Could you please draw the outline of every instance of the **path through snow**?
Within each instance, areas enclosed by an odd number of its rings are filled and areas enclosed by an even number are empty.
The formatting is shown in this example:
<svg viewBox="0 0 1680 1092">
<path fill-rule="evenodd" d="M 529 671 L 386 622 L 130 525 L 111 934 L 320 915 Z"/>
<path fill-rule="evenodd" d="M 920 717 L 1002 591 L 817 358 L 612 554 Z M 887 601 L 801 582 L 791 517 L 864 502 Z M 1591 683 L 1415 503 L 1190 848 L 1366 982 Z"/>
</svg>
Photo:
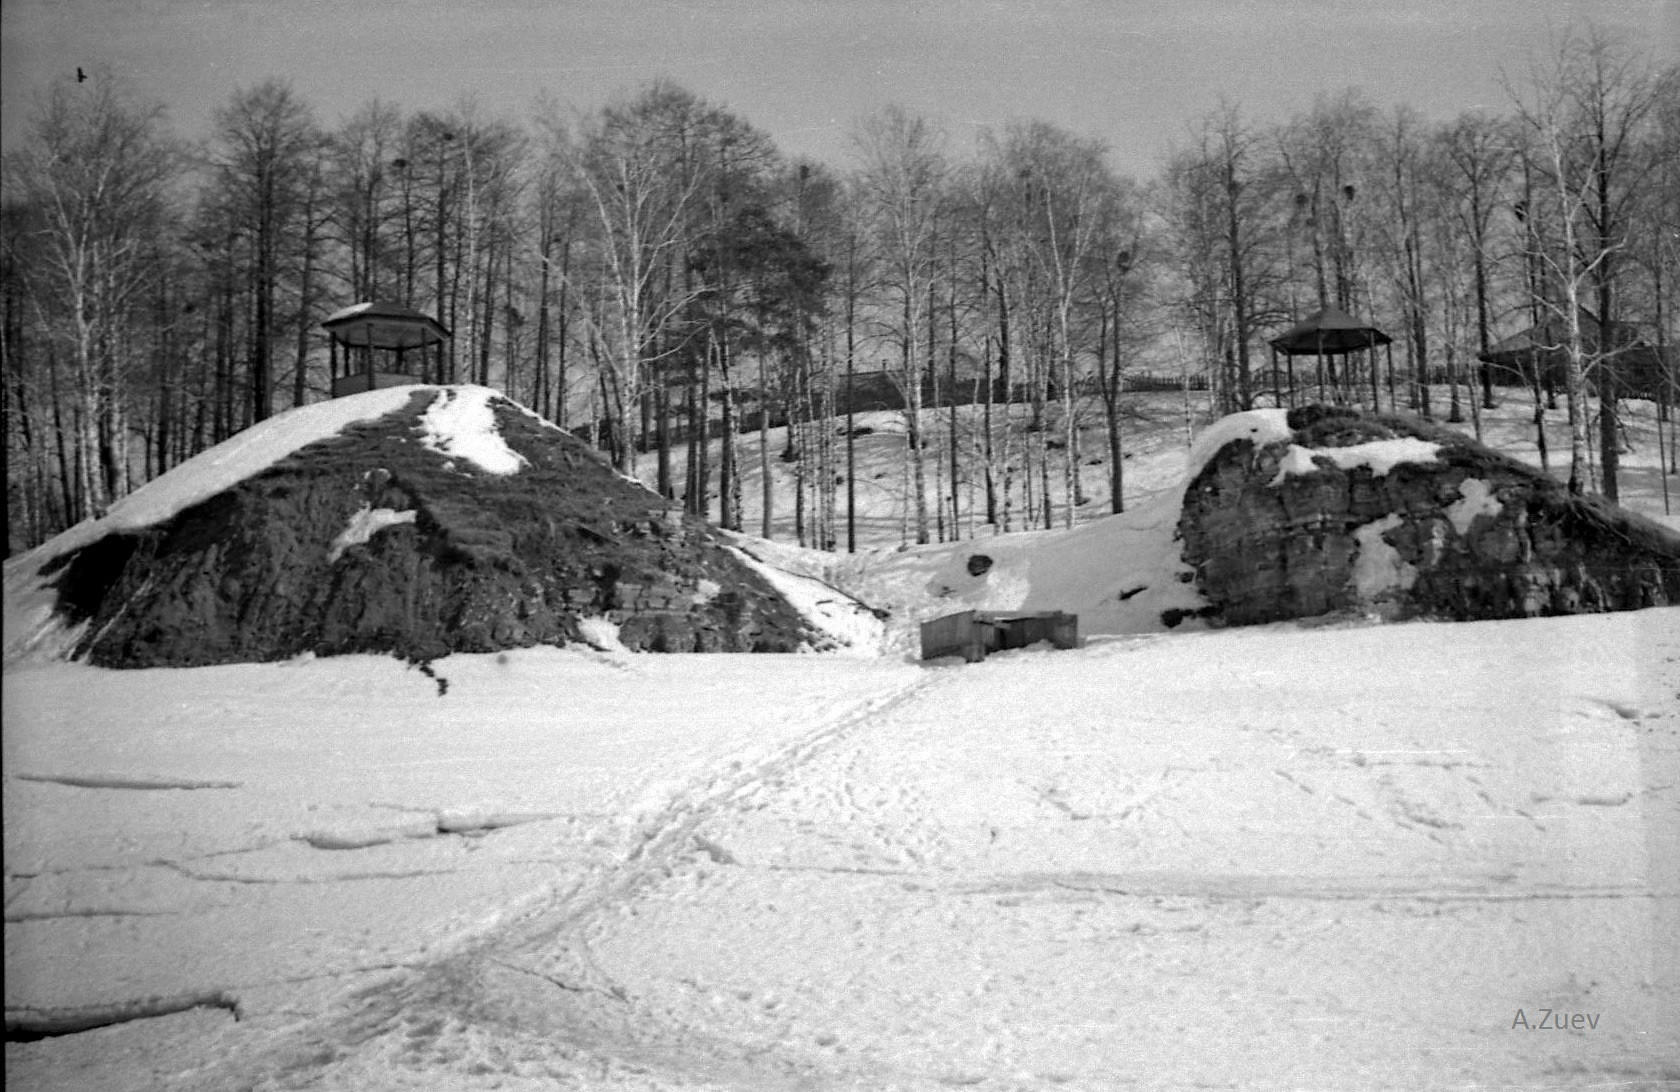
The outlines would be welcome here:
<svg viewBox="0 0 1680 1092">
<path fill-rule="evenodd" d="M 841 721 L 923 676 L 907 664 L 814 656 L 644 657 L 536 649 L 496 656 L 452 657 L 434 667 L 452 683 L 444 699 L 430 680 L 386 657 L 357 657 L 173 671 L 106 672 L 75 665 L 35 665 L 8 671 L 5 690 L 6 1007 L 9 1030 L 48 1029 L 67 1016 L 130 1011 L 146 999 L 226 994 L 237 999 L 237 1025 L 223 1013 L 201 1012 L 8 1048 L 8 1074 L 34 1088 L 145 1087 L 128 1070 L 137 1051 L 176 1077 L 210 1062 L 198 1039 L 244 1050 L 353 989 L 442 955 L 521 916 L 555 893 L 586 889 L 648 855 L 661 822 L 730 771 L 754 768 L 824 725 Z M 799 695 L 798 713 L 750 698 L 765 689 Z"/>
<path fill-rule="evenodd" d="M 860 703 L 820 705 L 778 744 L 706 768 L 644 813 L 622 852 L 509 928 L 383 979 L 346 1005 L 170 1087 L 629 1089 L 1267 1088 L 1660 1087 L 1680 1055 L 1680 611 L 1532 622 L 1239 631 L 1101 641 L 1078 653 L 1010 652 L 973 666 L 928 665 Z M 1592 1017 L 1590 1029 L 1524 1030 L 1546 1010 Z"/>
</svg>

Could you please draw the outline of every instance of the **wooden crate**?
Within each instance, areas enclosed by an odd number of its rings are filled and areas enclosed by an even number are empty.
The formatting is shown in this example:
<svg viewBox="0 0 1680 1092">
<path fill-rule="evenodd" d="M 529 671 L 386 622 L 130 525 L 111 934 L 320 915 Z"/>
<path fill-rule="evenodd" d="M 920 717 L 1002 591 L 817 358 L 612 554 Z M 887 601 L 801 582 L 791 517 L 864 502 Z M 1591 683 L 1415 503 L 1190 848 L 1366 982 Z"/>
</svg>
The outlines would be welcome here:
<svg viewBox="0 0 1680 1092">
<path fill-rule="evenodd" d="M 1017 611 L 1013 612 L 968 610 L 947 615 L 921 623 L 921 647 L 923 660 L 960 655 L 968 662 L 977 662 L 993 651 L 1026 647 L 1046 640 L 1059 649 L 1079 648 L 1077 616 L 1063 612 L 1049 611 Z"/>
</svg>

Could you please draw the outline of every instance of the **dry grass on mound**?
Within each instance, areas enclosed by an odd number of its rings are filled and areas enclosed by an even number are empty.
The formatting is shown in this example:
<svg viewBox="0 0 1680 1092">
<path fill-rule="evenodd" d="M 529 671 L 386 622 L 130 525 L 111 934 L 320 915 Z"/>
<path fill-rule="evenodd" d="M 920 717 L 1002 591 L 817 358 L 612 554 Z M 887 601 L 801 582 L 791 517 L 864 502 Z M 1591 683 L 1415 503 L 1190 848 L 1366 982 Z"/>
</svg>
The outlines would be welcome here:
<svg viewBox="0 0 1680 1092">
<path fill-rule="evenodd" d="M 415 425 L 433 392 L 422 392 L 402 410 L 344 428 L 152 527 L 100 540 L 62 559 L 52 573 L 65 619 L 90 623 L 76 652 L 105 667 L 178 666 L 384 651 L 421 663 L 447 654 L 580 641 L 582 617 L 609 617 L 626 647 L 660 651 L 792 651 L 818 638 L 798 612 L 700 524 L 672 512 L 662 498 L 617 474 L 579 440 L 507 405 L 494 405 L 497 433 L 524 462 L 517 474 L 490 473 L 465 457 L 438 453 Z M 371 512 L 408 515 L 355 537 L 357 518 Z"/>
</svg>

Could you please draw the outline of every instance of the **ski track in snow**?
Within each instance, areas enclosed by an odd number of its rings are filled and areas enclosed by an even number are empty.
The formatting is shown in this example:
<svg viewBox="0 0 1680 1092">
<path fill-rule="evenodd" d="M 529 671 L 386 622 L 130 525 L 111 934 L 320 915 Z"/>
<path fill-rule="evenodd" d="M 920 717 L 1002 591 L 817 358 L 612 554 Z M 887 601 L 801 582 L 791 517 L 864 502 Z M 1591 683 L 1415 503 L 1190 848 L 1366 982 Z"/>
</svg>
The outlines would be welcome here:
<svg viewBox="0 0 1680 1092">
<path fill-rule="evenodd" d="M 1548 659 L 1541 649 L 1577 645 L 1596 619 L 1419 629 L 1410 667 L 1439 693 L 1370 673 L 1391 652 L 1393 629 L 1289 630 L 1103 642 L 1078 653 L 1014 652 L 966 667 L 933 665 L 887 693 L 832 709 L 781 745 L 718 762 L 647 809 L 614 856 L 500 929 L 366 985 L 348 1005 L 170 1087 L 457 1088 L 704 1089 L 1193 1088 L 1277 1088 L 1594 1087 L 1611 1078 L 1654 1088 L 1675 1049 L 1679 997 L 1660 932 L 1680 901 L 1680 875 L 1663 863 L 1675 840 L 1676 709 L 1651 676 L 1615 678 L 1615 661 Z M 1508 1027 L 1522 1005 L 1603 1014 L 1594 1034 L 1527 1040 Z M 1671 612 L 1619 624 L 1680 655 Z M 1512 666 L 1477 657 L 1504 639 L 1530 658 L 1502 688 L 1487 686 Z"/>
<path fill-rule="evenodd" d="M 462 1000 L 461 993 L 490 966 L 543 983 L 544 987 L 623 1003 L 623 991 L 602 973 L 591 958 L 584 935 L 586 923 L 632 902 L 643 889 L 665 881 L 696 853 L 727 857 L 727 853 L 698 834 L 701 828 L 779 788 L 801 768 L 863 726 L 918 697 L 939 679 L 924 673 L 885 693 L 838 708 L 790 742 L 761 757 L 741 753 L 676 791 L 664 805 L 640 818 L 621 857 L 600 863 L 552 897 L 524 909 L 525 924 L 504 922 L 498 929 L 439 958 L 394 966 L 386 979 L 359 989 L 351 1013 L 338 1012 L 304 1027 L 285 1027 L 265 1058 L 248 1046 L 231 1070 L 219 1066 L 172 1087 L 218 1089 L 230 1081 L 249 1081 L 254 1073 L 282 1074 L 295 1064 L 300 1051 L 313 1058 L 359 1048 L 377 1035 L 390 1035 L 392 1027 L 425 1024 L 430 1012 L 441 1026 Z M 564 950 L 569 969 L 562 973 L 532 969 L 499 953 L 511 950 L 519 955 L 556 946 Z M 345 1027 L 357 1029 L 358 1036 L 346 1036 Z"/>
</svg>

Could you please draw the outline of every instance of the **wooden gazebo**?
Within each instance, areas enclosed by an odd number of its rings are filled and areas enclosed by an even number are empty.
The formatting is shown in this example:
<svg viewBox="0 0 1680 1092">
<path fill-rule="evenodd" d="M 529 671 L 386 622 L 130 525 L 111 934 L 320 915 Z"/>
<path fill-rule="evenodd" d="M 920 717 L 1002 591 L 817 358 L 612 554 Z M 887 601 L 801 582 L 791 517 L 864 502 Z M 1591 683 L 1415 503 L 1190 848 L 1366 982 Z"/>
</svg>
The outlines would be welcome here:
<svg viewBox="0 0 1680 1092">
<path fill-rule="evenodd" d="M 433 317 L 398 304 L 383 302 L 364 302 L 347 307 L 328 317 L 322 324 L 330 337 L 329 356 L 334 398 L 365 391 L 424 382 L 424 349 L 437 346 L 436 375 L 442 376 L 442 345 L 452 337 L 451 332 Z M 420 374 L 414 372 L 406 353 L 417 351 Z"/>
<path fill-rule="evenodd" d="M 1325 398 L 1326 376 L 1325 360 L 1329 357 L 1329 382 L 1332 390 L 1339 392 L 1334 360 L 1339 354 L 1343 359 L 1345 369 L 1348 358 L 1356 351 L 1369 351 L 1380 345 L 1387 346 L 1389 371 L 1392 376 L 1392 338 L 1377 328 L 1335 307 L 1326 307 L 1303 320 L 1271 341 L 1274 396 L 1281 405 L 1283 398 L 1278 359 L 1280 353 L 1287 361 L 1290 397 L 1293 402 L 1295 379 L 1293 363 L 1294 356 L 1311 355 L 1318 358 L 1317 382 L 1320 402 Z M 1371 366 L 1373 400 L 1377 387 L 1374 359 Z"/>
</svg>

